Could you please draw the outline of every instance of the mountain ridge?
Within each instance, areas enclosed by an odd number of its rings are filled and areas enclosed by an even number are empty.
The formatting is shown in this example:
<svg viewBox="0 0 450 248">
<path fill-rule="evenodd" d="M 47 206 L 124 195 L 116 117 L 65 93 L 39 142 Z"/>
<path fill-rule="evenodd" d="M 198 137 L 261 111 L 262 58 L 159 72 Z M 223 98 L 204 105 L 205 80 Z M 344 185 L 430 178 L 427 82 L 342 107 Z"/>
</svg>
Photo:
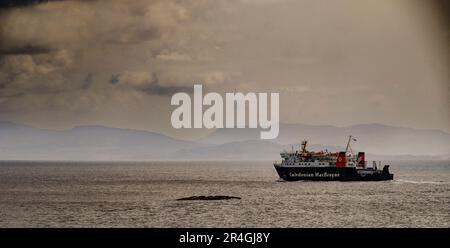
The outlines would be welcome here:
<svg viewBox="0 0 450 248">
<path fill-rule="evenodd" d="M 259 129 L 225 129 L 217 130 L 209 136 L 215 138 L 214 142 L 205 142 L 208 138 L 195 141 L 182 140 L 155 132 L 97 125 L 81 125 L 68 129 L 58 130 L 34 128 L 29 126 L 6 121 L 0 121 L 0 160 L 173 160 L 191 159 L 196 160 L 238 160 L 279 159 L 279 152 L 284 149 L 290 150 L 292 145 L 298 150 L 301 139 L 308 139 L 312 145 L 308 146 L 310 150 L 326 150 L 333 151 L 344 150 L 348 138 L 346 134 L 355 133 L 358 141 L 352 145 L 355 151 L 364 151 L 376 158 L 444 158 L 449 158 L 450 135 L 442 131 L 425 130 L 397 127 L 393 127 L 381 124 L 363 124 L 347 127 L 336 127 L 328 125 L 319 126 L 300 124 L 281 124 L 280 138 L 273 140 L 259 140 Z M 421 147 L 411 146 L 391 154 L 384 152 L 390 149 L 395 149 L 399 142 L 411 142 L 419 140 L 429 145 Z M 440 145 L 444 146 L 438 151 L 430 154 L 429 151 Z M 416 153 L 417 149 L 423 149 L 424 153 Z M 376 145 L 367 145 L 372 139 Z"/>
<path fill-rule="evenodd" d="M 394 155 L 401 154 L 430 155 L 438 155 L 447 154 L 450 149 L 450 135 L 442 130 L 430 129 L 420 129 L 397 127 L 381 124 L 361 124 L 344 127 L 337 127 L 329 125 L 325 125 L 319 126 L 303 124 L 282 124 L 280 126 L 280 134 L 273 142 L 284 145 L 298 143 L 302 140 L 307 140 L 313 143 L 317 143 L 326 145 L 345 146 L 349 135 L 352 135 L 358 139 L 357 145 L 360 149 L 372 152 L 378 154 Z M 220 144 L 227 143 L 236 141 L 255 140 L 259 139 L 259 133 L 261 129 L 219 129 L 199 141 L 203 143 Z"/>
</svg>

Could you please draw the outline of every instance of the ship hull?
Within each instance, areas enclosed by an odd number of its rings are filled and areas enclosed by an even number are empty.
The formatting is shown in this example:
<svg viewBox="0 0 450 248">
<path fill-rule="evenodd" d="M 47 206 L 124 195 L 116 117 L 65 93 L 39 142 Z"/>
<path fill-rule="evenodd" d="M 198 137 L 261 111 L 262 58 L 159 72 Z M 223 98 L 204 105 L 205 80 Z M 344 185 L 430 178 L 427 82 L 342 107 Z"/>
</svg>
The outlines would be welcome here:
<svg viewBox="0 0 450 248">
<path fill-rule="evenodd" d="M 274 164 L 276 170 L 281 179 L 288 181 L 296 181 L 300 180 L 313 181 L 376 181 L 393 180 L 393 174 L 389 173 L 389 171 L 385 169 L 381 170 L 365 170 L 361 171 L 353 167 L 345 167 L 341 168 L 335 167 L 291 167 L 279 166 L 278 164 Z"/>
</svg>

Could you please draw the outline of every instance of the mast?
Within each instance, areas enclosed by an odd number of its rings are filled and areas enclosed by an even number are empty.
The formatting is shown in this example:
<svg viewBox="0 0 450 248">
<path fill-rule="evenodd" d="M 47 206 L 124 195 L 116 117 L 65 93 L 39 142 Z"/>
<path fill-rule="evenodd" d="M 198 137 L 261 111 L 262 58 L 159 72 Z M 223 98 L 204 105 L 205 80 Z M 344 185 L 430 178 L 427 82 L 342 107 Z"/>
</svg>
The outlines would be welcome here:
<svg viewBox="0 0 450 248">
<path fill-rule="evenodd" d="M 306 149 L 307 144 L 307 140 L 303 140 L 305 141 L 302 141 L 301 145 L 302 153 L 305 154 L 306 154 L 307 150 Z"/>
<path fill-rule="evenodd" d="M 348 140 L 345 152 L 347 155 L 347 153 L 349 150 L 352 155 L 353 155 L 353 154 L 350 144 L 351 140 L 356 141 L 356 139 L 351 135 L 350 135 Z"/>
</svg>

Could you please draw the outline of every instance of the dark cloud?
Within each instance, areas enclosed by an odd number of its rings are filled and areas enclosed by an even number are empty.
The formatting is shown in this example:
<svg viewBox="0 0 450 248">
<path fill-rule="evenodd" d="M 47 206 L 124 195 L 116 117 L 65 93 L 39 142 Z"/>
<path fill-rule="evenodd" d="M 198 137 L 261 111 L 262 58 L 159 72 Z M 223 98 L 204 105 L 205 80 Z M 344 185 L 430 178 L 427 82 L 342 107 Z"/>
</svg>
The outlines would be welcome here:
<svg viewBox="0 0 450 248">
<path fill-rule="evenodd" d="M 70 0 L 60 1 L 2 1 L 4 8 L 0 12 L 0 108 L 11 110 L 11 116 L 5 116 L 32 123 L 40 118 L 43 125 L 53 126 L 56 118 L 68 124 L 97 121 L 102 124 L 130 127 L 134 122 L 166 129 L 168 122 L 164 118 L 169 111 L 168 96 L 176 92 L 192 92 L 194 83 L 201 83 L 209 90 L 217 92 L 280 92 L 281 118 L 287 122 L 308 122 L 316 124 L 347 125 L 356 123 L 377 122 L 405 126 L 449 129 L 448 106 L 448 57 L 448 27 L 441 17 L 448 16 L 449 1 L 440 0 L 380 1 L 345 0 L 323 3 L 312 0 L 247 0 L 219 1 L 197 0 Z M 153 108 L 151 117 L 141 114 L 149 112 Z M 418 102 L 410 99 L 427 99 Z"/>
<path fill-rule="evenodd" d="M 146 86 L 142 87 L 140 90 L 148 94 L 154 95 L 165 96 L 170 96 L 178 92 L 191 92 L 193 88 L 192 87 L 176 86 L 163 86 L 156 82 L 154 82 Z"/>
<path fill-rule="evenodd" d="M 179 86 L 175 84 L 171 83 L 166 84 L 168 83 L 163 84 L 160 80 L 157 73 L 153 73 L 153 79 L 150 84 L 146 85 L 143 86 L 140 90 L 148 94 L 155 95 L 166 96 L 170 96 L 178 92 L 185 92 L 190 93 L 193 91 L 193 87 L 183 86 Z M 186 83 L 183 85 L 188 85 L 193 83 Z"/>
<path fill-rule="evenodd" d="M 194 88 L 186 86 L 181 86 L 173 85 L 173 83 L 163 84 L 158 78 L 157 73 L 137 72 L 126 72 L 113 75 L 110 80 L 109 79 L 110 84 L 138 91 L 143 92 L 150 95 L 170 96 L 178 92 L 191 92 Z"/>
<path fill-rule="evenodd" d="M 434 0 L 430 1 L 432 6 L 434 7 L 436 12 L 440 15 L 443 20 L 444 20 L 446 27 L 450 29 L 450 1 L 446 0 Z"/>
<path fill-rule="evenodd" d="M 9 48 L 1 46 L 1 42 L 0 41 L 0 55 L 10 55 L 31 54 L 42 54 L 49 53 L 55 50 L 51 49 L 53 48 L 43 46 L 27 45 L 20 47 L 13 47 Z"/>
<path fill-rule="evenodd" d="M 29 95 L 52 95 L 64 93 L 68 89 L 60 89 L 56 88 L 51 85 L 45 85 L 45 83 L 40 84 L 42 85 L 37 85 L 32 87 L 24 88 L 17 88 L 16 85 L 12 84 L 0 84 L 0 89 L 4 89 L 0 92 L 0 97 L 3 98 L 20 98 Z"/>
<path fill-rule="evenodd" d="M 111 0 L 80 0 L 76 1 L 25 1 L 15 3 L 8 1 L 3 5 L 12 7 L 0 12 L 0 53 L 7 54 L 31 54 L 48 52 L 48 50 L 66 49 L 64 48 L 83 50 L 100 44 L 111 45 L 134 45 L 150 41 L 167 42 L 180 23 L 188 19 L 187 9 L 190 5 L 181 3 L 175 0 L 166 1 L 160 0 L 135 0 L 131 1 Z M 14 6 L 26 6 L 26 8 L 11 8 Z M 50 2 L 47 4 L 37 4 L 35 3 Z"/>
<path fill-rule="evenodd" d="M 44 3 L 52 1 L 63 1 L 61 0 L 2 0 L 0 3 L 0 9 L 4 9 L 9 8 L 19 7 L 33 5 L 41 3 Z"/>
<path fill-rule="evenodd" d="M 119 84 L 120 80 L 120 74 L 114 74 L 116 75 L 112 75 L 110 80 L 109 81 L 110 83 L 114 85 Z"/>
</svg>

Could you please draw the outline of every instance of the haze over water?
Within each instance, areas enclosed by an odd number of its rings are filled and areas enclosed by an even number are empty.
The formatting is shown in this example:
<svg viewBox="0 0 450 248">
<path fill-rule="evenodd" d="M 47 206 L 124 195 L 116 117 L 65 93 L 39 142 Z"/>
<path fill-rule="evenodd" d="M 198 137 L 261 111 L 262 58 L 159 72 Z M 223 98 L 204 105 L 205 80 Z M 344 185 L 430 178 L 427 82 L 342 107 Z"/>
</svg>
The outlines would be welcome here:
<svg viewBox="0 0 450 248">
<path fill-rule="evenodd" d="M 271 162 L 154 162 L 140 163 L 108 162 L 98 163 L 56 162 L 0 162 L 0 227 L 450 227 L 450 161 L 397 161 L 389 163 L 396 180 L 383 182 L 280 182 Z M 200 201 L 177 201 L 175 199 L 195 195 L 222 195 L 239 196 L 242 200 Z"/>
</svg>

